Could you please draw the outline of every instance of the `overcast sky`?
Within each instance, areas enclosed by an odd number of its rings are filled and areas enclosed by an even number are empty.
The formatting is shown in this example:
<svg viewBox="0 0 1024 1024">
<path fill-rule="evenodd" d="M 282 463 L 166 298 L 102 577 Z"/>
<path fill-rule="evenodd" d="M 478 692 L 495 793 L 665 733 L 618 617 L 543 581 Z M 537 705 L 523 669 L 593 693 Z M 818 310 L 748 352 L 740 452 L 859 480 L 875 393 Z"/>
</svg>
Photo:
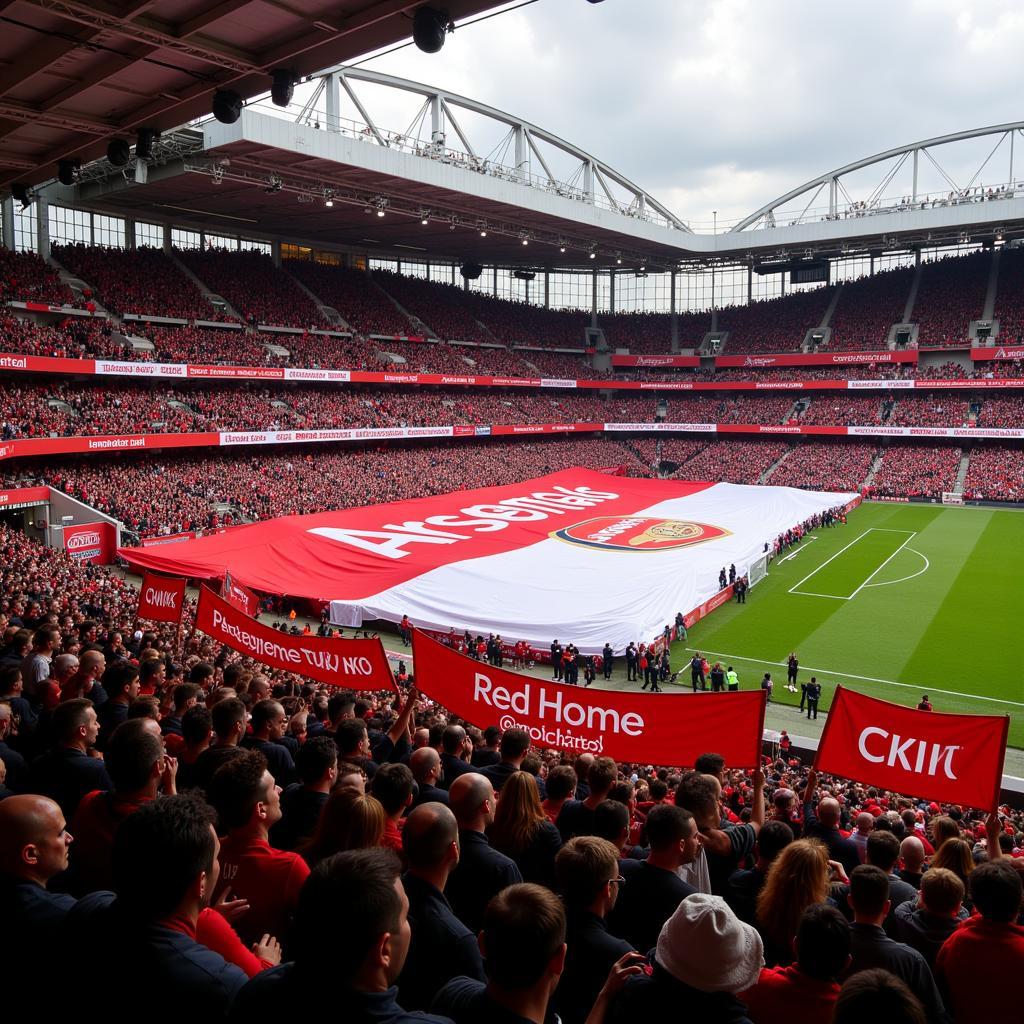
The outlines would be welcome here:
<svg viewBox="0 0 1024 1024">
<path fill-rule="evenodd" d="M 842 5 L 816 0 L 608 0 L 594 6 L 582 0 L 542 0 L 454 33 L 439 54 L 427 55 L 409 47 L 361 65 L 466 95 L 530 120 L 592 153 L 666 203 L 676 214 L 694 223 L 735 220 L 778 195 L 837 166 L 894 146 L 934 136 L 1024 118 L 1020 65 L 1024 46 L 1024 5 L 1020 2 L 953 2 L 949 0 L 864 0 Z M 948 149 L 940 159 L 957 184 L 966 184 L 994 143 L 990 140 Z M 1008 180 L 1009 148 L 1004 144 L 978 180 L 989 184 Z M 410 113 L 383 100 L 382 128 L 406 130 Z M 931 166 L 921 188 L 947 188 Z M 909 176 L 886 189 L 887 196 L 910 192 Z M 1016 162 L 1024 179 L 1024 138 L 1018 137 Z M 876 169 L 863 188 L 868 192 L 882 175 Z"/>
</svg>

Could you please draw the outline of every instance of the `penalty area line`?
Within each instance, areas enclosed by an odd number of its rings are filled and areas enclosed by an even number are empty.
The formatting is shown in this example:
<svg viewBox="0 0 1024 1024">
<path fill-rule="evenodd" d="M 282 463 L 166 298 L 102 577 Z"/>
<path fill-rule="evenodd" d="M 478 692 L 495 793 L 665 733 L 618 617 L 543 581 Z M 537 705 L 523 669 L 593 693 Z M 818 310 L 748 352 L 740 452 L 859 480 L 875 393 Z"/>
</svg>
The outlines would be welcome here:
<svg viewBox="0 0 1024 1024">
<path fill-rule="evenodd" d="M 946 690 L 927 685 L 917 684 L 908 684 L 880 678 L 841 672 L 808 666 L 801 664 L 800 670 L 822 675 L 880 683 L 901 688 L 916 690 L 922 693 L 935 693 L 1020 707 L 1024 707 L 1024 702 L 1014 701 L 977 694 L 969 694 L 957 691 Z M 781 667 L 786 667 L 788 662 L 765 659 L 756 659 L 703 649 L 702 653 L 729 660 Z M 700 649 L 686 647 L 685 649 L 697 653 Z"/>
</svg>

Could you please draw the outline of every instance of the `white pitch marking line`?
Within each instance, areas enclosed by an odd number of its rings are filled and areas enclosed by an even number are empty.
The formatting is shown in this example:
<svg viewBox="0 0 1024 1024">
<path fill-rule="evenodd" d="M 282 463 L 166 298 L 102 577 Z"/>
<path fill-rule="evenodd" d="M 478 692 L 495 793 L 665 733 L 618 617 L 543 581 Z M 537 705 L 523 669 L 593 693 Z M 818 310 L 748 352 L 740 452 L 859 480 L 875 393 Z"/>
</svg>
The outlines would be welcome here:
<svg viewBox="0 0 1024 1024">
<path fill-rule="evenodd" d="M 818 539 L 815 535 L 804 539 L 804 541 L 791 553 L 779 560 L 780 565 L 785 562 L 794 558 L 804 550 L 807 545 Z"/>
<path fill-rule="evenodd" d="M 801 665 L 800 668 L 808 672 L 831 676 L 881 683 L 897 687 L 917 690 L 923 693 L 941 693 L 946 695 L 986 701 L 1020 707 L 1024 707 L 1024 702 L 1013 701 L 976 694 L 967 694 L 957 691 L 945 690 L 926 685 L 901 683 L 876 677 L 870 677 Z M 742 661 L 762 665 L 766 664 L 785 668 L 788 662 L 763 659 L 756 659 L 700 649 L 705 654 L 710 654 L 718 658 L 735 661 Z M 696 648 L 684 648 L 696 652 Z"/>
<path fill-rule="evenodd" d="M 836 558 L 866 536 L 872 530 L 870 529 L 865 531 L 827 559 L 801 580 L 790 588 L 788 592 L 793 593 L 805 582 Z"/>
<path fill-rule="evenodd" d="M 867 584 L 906 546 L 913 537 L 917 536 L 916 530 L 879 566 L 873 572 L 850 596 L 851 600 L 856 597 Z"/>
<path fill-rule="evenodd" d="M 917 572 L 908 576 L 896 580 L 877 583 L 866 584 L 868 588 L 873 587 L 878 587 L 896 584 L 908 581 L 921 575 L 930 569 L 930 563 L 926 555 L 914 549 L 910 549 L 909 546 L 906 550 L 917 555 L 924 560 L 925 566 Z"/>
<path fill-rule="evenodd" d="M 846 601 L 850 600 L 850 597 L 842 596 L 821 594 L 813 592 L 800 591 L 792 592 L 793 596 L 809 596 Z"/>
</svg>

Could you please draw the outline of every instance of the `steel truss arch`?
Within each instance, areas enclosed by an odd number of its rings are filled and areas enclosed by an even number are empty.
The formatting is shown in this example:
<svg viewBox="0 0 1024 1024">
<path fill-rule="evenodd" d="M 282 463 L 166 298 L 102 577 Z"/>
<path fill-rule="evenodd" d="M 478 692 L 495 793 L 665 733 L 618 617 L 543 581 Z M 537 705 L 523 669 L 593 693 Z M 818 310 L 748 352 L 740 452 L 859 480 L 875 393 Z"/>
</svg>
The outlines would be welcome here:
<svg viewBox="0 0 1024 1024">
<path fill-rule="evenodd" d="M 930 197 L 922 198 L 918 191 L 919 166 L 922 156 L 935 167 L 948 185 L 952 196 L 965 197 L 978 188 L 978 177 L 998 150 L 1008 141 L 1009 159 L 1009 173 L 1000 185 L 1012 196 L 1015 184 L 1013 174 L 1015 137 L 1019 134 L 1024 135 L 1024 120 L 939 136 L 887 150 L 842 166 L 813 179 L 766 204 L 730 228 L 728 234 L 733 234 L 757 227 L 776 227 L 776 213 L 801 196 L 809 195 L 808 203 L 794 222 L 788 214 L 786 219 L 794 224 L 811 220 L 836 220 L 844 213 L 840 196 L 846 196 L 847 208 L 875 212 L 885 209 L 882 192 L 910 159 L 912 163 L 912 185 L 908 196 L 910 208 L 916 208 L 918 204 L 936 202 Z M 974 174 L 964 185 L 959 185 L 947 174 L 931 151 L 938 147 L 988 136 L 999 137 Z M 842 179 L 855 171 L 896 160 L 895 166 L 888 169 L 866 199 L 855 201 L 845 188 Z M 816 199 L 826 187 L 828 191 L 827 213 L 808 213 Z"/>
</svg>

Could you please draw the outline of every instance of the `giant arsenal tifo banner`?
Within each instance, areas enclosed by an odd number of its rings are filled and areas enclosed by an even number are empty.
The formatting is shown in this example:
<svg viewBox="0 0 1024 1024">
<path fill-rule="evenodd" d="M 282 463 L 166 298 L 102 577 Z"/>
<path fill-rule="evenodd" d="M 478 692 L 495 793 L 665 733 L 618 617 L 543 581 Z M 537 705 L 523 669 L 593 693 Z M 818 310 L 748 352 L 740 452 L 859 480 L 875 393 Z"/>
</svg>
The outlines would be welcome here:
<svg viewBox="0 0 1024 1024">
<path fill-rule="evenodd" d="M 916 710 L 874 698 L 837 686 L 815 761 L 817 770 L 931 800 L 967 805 L 981 809 L 994 809 L 998 803 L 1009 721 L 1008 717 L 950 714 Z"/>
<path fill-rule="evenodd" d="M 765 691 L 721 694 L 654 694 L 586 689 L 506 671 L 459 654 L 416 630 L 412 639 L 416 685 L 428 696 L 477 727 L 524 728 L 538 746 L 608 755 L 616 760 L 668 766 L 691 767 L 699 756 L 711 749 L 723 755 L 730 766 L 753 768 L 759 764 L 766 699 Z"/>
<path fill-rule="evenodd" d="M 329 601 L 333 623 L 353 627 L 373 618 L 397 622 L 407 613 L 414 625 L 444 632 L 455 627 L 548 647 L 553 639 L 575 643 L 584 654 L 599 653 L 606 642 L 621 653 L 630 641 L 651 641 L 679 611 L 685 613 L 716 595 L 720 570 L 734 563 L 742 575 L 778 534 L 829 507 L 847 504 L 856 495 L 718 483 L 624 478 L 576 468 L 519 483 L 306 516 L 294 516 L 238 527 L 227 533 L 159 548 L 122 548 L 121 555 L 135 566 L 192 578 L 220 579 L 228 566 L 234 579 L 260 592 Z"/>
<path fill-rule="evenodd" d="M 345 639 L 290 635 L 259 623 L 203 586 L 200 591 L 195 628 L 215 640 L 268 666 L 333 685 L 364 690 L 396 689 L 380 639 Z"/>
</svg>

